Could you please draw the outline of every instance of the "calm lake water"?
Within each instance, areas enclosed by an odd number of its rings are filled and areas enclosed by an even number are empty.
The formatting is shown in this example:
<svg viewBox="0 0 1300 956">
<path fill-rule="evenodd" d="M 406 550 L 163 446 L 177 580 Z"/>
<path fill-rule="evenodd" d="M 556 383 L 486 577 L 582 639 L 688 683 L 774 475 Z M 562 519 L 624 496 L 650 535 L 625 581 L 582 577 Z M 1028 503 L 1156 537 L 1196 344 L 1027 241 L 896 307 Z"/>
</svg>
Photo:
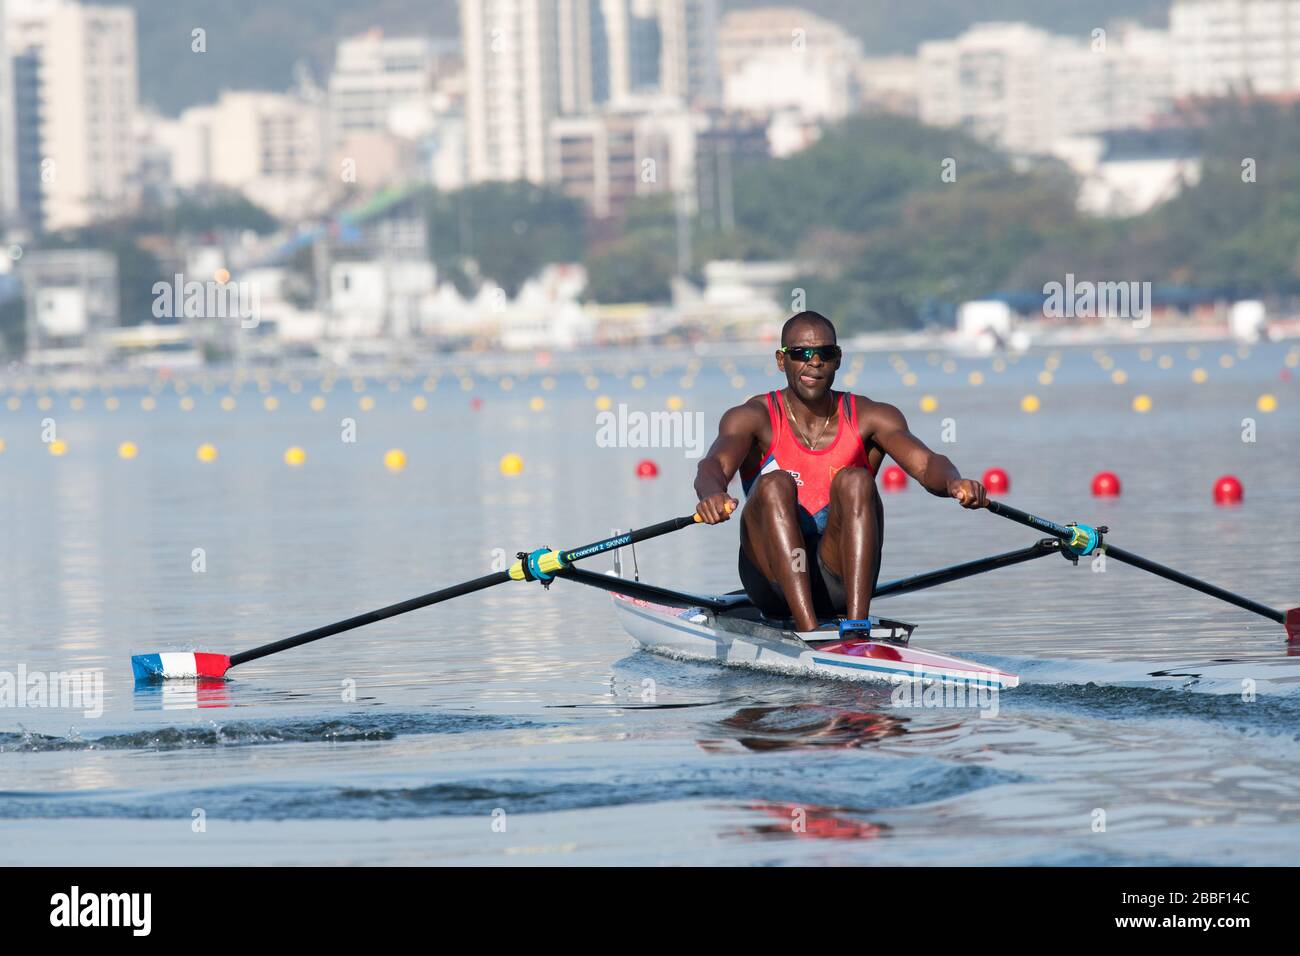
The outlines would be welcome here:
<svg viewBox="0 0 1300 956">
<path fill-rule="evenodd" d="M 565 581 L 550 588 L 513 583 L 241 666 L 220 686 L 134 687 L 131 653 L 194 648 L 230 653 L 489 572 L 501 556 L 542 546 L 569 547 L 693 510 L 694 459 L 681 449 L 608 448 L 597 444 L 597 397 L 640 411 L 665 410 L 672 396 L 703 417 L 706 446 L 724 408 L 781 383 L 770 360 L 621 355 L 581 370 L 537 369 L 510 379 L 468 357 L 437 375 L 340 377 L 326 393 L 319 378 L 230 381 L 193 372 L 149 387 L 0 396 L 0 672 L 103 671 L 103 714 L 10 699 L 0 710 L 0 863 L 533 864 L 1294 864 L 1300 843 L 1300 659 L 1288 656 L 1282 627 L 1112 561 L 1102 573 L 1052 557 L 876 605 L 875 610 L 918 623 L 915 644 L 996 663 L 1023 677 L 991 717 L 970 709 L 895 707 L 888 687 L 802 679 L 662 659 L 632 649 L 602 594 Z M 1300 390 L 1293 346 L 1218 343 L 1167 345 L 1034 351 L 1007 365 L 922 352 L 863 355 L 852 389 L 901 406 L 916 433 L 976 477 L 993 465 L 1011 473 L 1009 503 L 1057 520 L 1109 525 L 1113 542 L 1281 608 L 1300 603 L 1300 562 L 1293 530 L 1300 520 Z M 910 488 L 888 497 L 884 580 L 1029 544 L 1033 531 Z M 643 580 L 705 592 L 735 589 L 736 524 L 683 530 L 635 549 Z M 1225 472 L 1245 483 L 1241 507 L 1215 507 L 1210 487 Z M 1090 476 L 1105 468 L 1123 479 L 1121 498 L 1091 498 Z M 509 452 L 524 459 L 522 474 L 505 477 L 497 464 Z M 637 479 L 637 461 L 656 460 L 658 478 Z M 404 470 L 385 469 L 389 449 L 405 452 Z M 299 468 L 282 460 L 291 445 L 307 453 Z M 205 441 L 219 453 L 210 463 L 195 458 Z M 1034 415 L 1019 406 L 1031 392 L 1042 402 Z M 50 426 L 67 452 L 49 454 Z"/>
</svg>

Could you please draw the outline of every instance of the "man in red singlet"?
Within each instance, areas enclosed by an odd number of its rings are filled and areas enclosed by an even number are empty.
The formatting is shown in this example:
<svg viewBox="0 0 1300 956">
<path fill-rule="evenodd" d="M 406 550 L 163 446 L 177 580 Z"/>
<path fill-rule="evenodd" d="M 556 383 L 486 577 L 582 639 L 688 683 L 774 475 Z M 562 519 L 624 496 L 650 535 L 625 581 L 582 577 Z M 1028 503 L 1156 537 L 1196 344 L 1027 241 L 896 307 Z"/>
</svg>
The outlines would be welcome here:
<svg viewBox="0 0 1300 956">
<path fill-rule="evenodd" d="M 820 617 L 866 618 L 879 572 L 884 512 L 873 480 L 886 453 L 933 495 L 954 498 L 965 508 L 986 507 L 986 491 L 979 482 L 963 478 L 948 457 L 935 453 L 909 431 L 905 418 L 896 407 L 831 388 L 841 358 L 833 324 L 818 312 L 804 311 L 785 322 L 776 361 L 788 388 L 755 397 L 723 414 L 717 439 L 699 464 L 695 484 L 700 518 L 711 525 L 727 520 L 737 504 L 726 489 L 738 470 L 747 501 L 741 516 L 740 576 L 747 595 L 766 616 L 793 619 L 796 630 L 814 630 Z"/>
</svg>

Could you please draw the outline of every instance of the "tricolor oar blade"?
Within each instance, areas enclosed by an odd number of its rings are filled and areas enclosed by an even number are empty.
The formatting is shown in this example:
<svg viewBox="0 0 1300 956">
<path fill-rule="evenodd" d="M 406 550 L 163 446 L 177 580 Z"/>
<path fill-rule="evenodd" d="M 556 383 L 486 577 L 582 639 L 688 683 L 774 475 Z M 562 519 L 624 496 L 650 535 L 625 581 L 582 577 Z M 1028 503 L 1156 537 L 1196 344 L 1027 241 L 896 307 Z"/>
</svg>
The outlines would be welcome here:
<svg viewBox="0 0 1300 956">
<path fill-rule="evenodd" d="M 493 573 L 268 644 L 232 655 L 194 652 L 163 652 L 132 656 L 132 668 L 136 680 L 142 682 L 177 679 L 222 678 L 231 667 L 417 609 L 481 590 L 512 580 L 538 580 L 549 582 L 554 574 L 578 560 L 675 531 L 699 522 L 698 516 L 690 515 L 632 531 L 566 551 L 539 549 L 515 562 L 510 569 Z"/>
<path fill-rule="evenodd" d="M 131 660 L 135 681 L 175 679 L 223 678 L 231 665 L 230 657 L 223 654 L 196 652 L 166 652 L 136 655 Z"/>
</svg>

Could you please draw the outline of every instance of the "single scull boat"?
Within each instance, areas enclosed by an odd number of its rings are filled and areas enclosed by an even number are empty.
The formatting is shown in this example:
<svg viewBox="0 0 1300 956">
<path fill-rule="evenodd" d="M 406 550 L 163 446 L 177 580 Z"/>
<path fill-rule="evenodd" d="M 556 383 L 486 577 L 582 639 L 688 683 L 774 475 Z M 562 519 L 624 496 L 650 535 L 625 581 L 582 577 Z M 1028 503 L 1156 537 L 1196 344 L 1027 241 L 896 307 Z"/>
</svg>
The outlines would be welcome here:
<svg viewBox="0 0 1300 956">
<path fill-rule="evenodd" d="M 660 653 L 809 674 L 864 679 L 970 685 L 976 687 L 1007 688 L 1016 686 L 1019 678 L 993 667 L 909 646 L 913 625 L 885 619 L 824 622 L 816 631 L 796 633 L 784 622 L 765 620 L 741 592 L 718 596 L 697 595 L 575 567 L 578 560 L 613 551 L 699 523 L 699 517 L 691 514 L 565 551 L 543 548 L 519 553 L 512 567 L 233 655 L 189 651 L 136 654 L 131 663 L 137 681 L 222 678 L 231 667 L 443 601 L 511 581 L 537 581 L 548 587 L 557 578 L 596 587 L 614 593 L 614 606 L 626 630 L 645 648 Z M 1280 611 L 1102 541 L 1108 529 L 1073 524 L 1062 525 L 993 501 L 987 510 L 1050 535 L 1028 547 L 878 585 L 872 600 L 927 588 L 1055 553 L 1077 563 L 1079 558 L 1099 553 L 1283 624 L 1290 643 L 1300 643 L 1300 608 Z"/>
</svg>

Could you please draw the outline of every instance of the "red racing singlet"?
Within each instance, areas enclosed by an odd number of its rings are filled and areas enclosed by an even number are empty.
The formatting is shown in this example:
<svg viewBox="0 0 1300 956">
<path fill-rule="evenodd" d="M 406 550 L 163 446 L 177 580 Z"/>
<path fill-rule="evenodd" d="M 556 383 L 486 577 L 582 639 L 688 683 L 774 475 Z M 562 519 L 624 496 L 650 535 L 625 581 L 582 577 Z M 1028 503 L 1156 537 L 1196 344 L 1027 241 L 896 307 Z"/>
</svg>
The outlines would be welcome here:
<svg viewBox="0 0 1300 956">
<path fill-rule="evenodd" d="M 847 392 L 831 393 L 838 396 L 840 411 L 837 431 L 833 441 L 822 450 L 810 450 L 801 443 L 788 423 L 788 415 L 781 393 L 773 390 L 766 397 L 773 438 L 757 470 L 747 474 L 742 469 L 741 478 L 743 491 L 747 497 L 759 475 L 777 470 L 786 470 L 794 478 L 797 486 L 800 526 L 805 533 L 823 533 L 828 518 L 831 482 L 835 474 L 843 468 L 864 467 L 874 476 L 865 447 L 859 436 L 855 402 Z"/>
</svg>

